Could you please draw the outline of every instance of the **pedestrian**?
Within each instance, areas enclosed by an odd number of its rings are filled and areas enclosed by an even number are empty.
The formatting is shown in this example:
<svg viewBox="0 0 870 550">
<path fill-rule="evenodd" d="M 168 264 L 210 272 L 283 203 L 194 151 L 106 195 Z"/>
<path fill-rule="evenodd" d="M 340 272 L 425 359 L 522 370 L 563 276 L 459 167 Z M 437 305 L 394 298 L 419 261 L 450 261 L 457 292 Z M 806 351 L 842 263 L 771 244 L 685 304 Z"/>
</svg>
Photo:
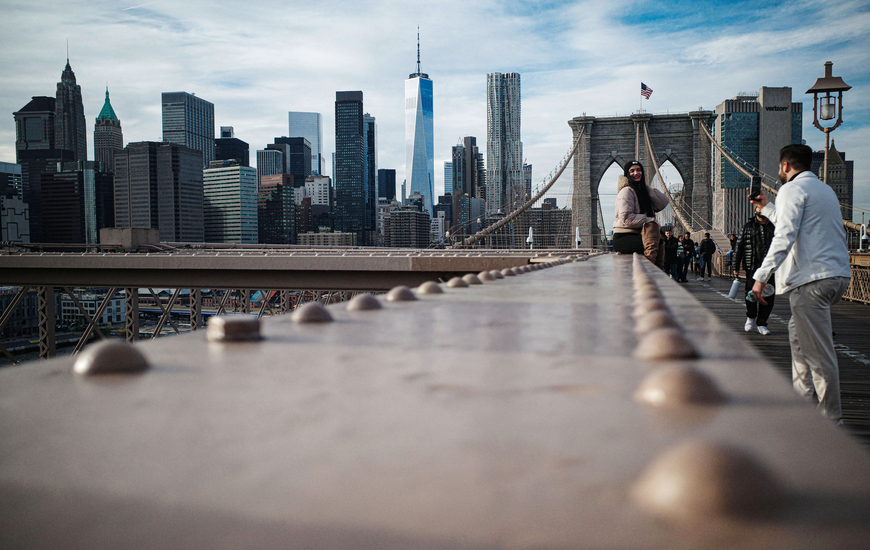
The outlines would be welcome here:
<svg viewBox="0 0 870 550">
<path fill-rule="evenodd" d="M 675 280 L 679 280 L 678 269 L 678 251 L 679 241 L 673 235 L 671 230 L 666 230 L 664 242 L 664 272 Z"/>
<path fill-rule="evenodd" d="M 732 233 L 729 236 L 730 249 L 726 255 L 726 263 L 732 266 L 734 265 L 733 260 L 734 252 L 735 252 L 738 241 L 736 234 Z"/>
<path fill-rule="evenodd" d="M 696 254 L 694 241 L 692 241 L 690 233 L 686 232 L 683 239 L 683 246 L 686 254 L 682 274 L 682 278 L 683 282 L 688 282 L 687 276 L 690 266 L 694 268 Z"/>
<path fill-rule="evenodd" d="M 630 254 L 635 252 L 642 254 L 657 266 L 662 267 L 664 257 L 660 246 L 661 229 L 655 218 L 655 213 L 664 209 L 669 203 L 668 197 L 661 191 L 648 186 L 645 177 L 643 166 L 638 161 L 630 161 L 624 167 L 624 175 L 619 177 L 613 228 L 613 249 L 619 253 Z"/>
<path fill-rule="evenodd" d="M 686 257 L 686 251 L 684 247 L 684 238 L 681 234 L 678 238 L 677 257 L 677 262 L 676 277 L 677 282 L 686 282 L 683 278 L 684 266 L 688 261 Z"/>
<path fill-rule="evenodd" d="M 753 276 L 761 264 L 768 250 L 774 235 L 774 224 L 760 213 L 756 213 L 743 227 L 740 238 L 736 242 L 733 265 L 733 272 L 735 277 L 739 276 L 739 270 L 741 265 L 745 271 L 746 277 L 745 291 L 744 295 L 747 313 L 747 319 L 744 326 L 744 331 L 749 332 L 755 328 L 762 335 L 769 335 L 768 320 L 774 304 L 774 296 L 766 297 L 767 305 L 748 298 L 755 282 Z M 775 284 L 773 273 L 767 284 Z"/>
<path fill-rule="evenodd" d="M 700 265 L 700 271 L 701 279 L 703 279 L 705 267 L 707 272 L 706 280 L 710 282 L 712 273 L 712 256 L 716 250 L 716 246 L 714 242 L 710 237 L 710 233 L 706 231 L 705 238 L 699 243 L 699 255 L 701 260 Z"/>
<path fill-rule="evenodd" d="M 842 417 L 837 356 L 834 348 L 830 308 L 841 299 L 848 287 L 851 275 L 846 237 L 839 202 L 832 188 L 820 180 L 811 172 L 812 150 L 807 145 L 793 144 L 780 149 L 779 177 L 783 184 L 777 196 L 776 204 L 771 203 L 763 190 L 757 197 L 750 197 L 757 210 L 775 224 L 774 236 L 766 256 L 754 275 L 753 292 L 761 305 L 768 303 L 761 292 L 776 270 L 776 294 L 787 294 L 792 314 L 788 324 L 792 358 L 792 373 L 794 389 L 803 397 L 811 400 L 814 390 L 819 400 L 818 408 L 824 416 L 842 425 Z"/>
</svg>

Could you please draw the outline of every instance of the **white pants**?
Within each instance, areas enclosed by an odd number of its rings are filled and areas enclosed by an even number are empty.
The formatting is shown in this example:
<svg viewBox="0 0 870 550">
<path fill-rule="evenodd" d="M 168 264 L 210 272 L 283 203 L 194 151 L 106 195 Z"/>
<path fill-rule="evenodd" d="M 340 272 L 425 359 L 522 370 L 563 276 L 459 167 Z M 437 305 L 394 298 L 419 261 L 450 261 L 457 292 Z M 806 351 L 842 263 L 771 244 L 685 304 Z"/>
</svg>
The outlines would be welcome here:
<svg viewBox="0 0 870 550">
<path fill-rule="evenodd" d="M 838 363 L 833 341 L 830 307 L 841 299 L 849 284 L 849 277 L 835 277 L 814 281 L 798 287 L 788 293 L 792 315 L 788 325 L 792 357 L 793 386 L 799 395 L 811 400 L 814 389 L 819 399 L 819 411 L 826 417 L 836 421 L 842 418 Z"/>
</svg>

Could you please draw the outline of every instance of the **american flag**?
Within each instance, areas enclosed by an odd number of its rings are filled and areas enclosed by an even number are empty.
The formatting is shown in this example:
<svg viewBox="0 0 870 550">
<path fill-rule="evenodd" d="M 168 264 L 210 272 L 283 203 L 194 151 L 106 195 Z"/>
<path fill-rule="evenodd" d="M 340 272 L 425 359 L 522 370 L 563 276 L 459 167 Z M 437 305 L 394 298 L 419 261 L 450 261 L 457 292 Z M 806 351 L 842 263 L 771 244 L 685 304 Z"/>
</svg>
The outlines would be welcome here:
<svg viewBox="0 0 870 550">
<path fill-rule="evenodd" d="M 641 95 L 647 99 L 649 99 L 653 91 L 652 88 L 649 87 L 643 83 L 641 83 Z"/>
</svg>

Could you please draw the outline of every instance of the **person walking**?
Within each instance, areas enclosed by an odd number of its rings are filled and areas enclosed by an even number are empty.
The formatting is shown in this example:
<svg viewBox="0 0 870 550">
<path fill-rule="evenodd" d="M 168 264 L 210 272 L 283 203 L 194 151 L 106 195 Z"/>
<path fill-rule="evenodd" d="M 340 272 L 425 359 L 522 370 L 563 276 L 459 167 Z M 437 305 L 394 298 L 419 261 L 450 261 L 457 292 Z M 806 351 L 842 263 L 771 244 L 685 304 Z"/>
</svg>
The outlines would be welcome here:
<svg viewBox="0 0 870 550">
<path fill-rule="evenodd" d="M 755 283 L 753 276 L 761 264 L 768 250 L 774 235 L 774 224 L 761 214 L 757 212 L 743 227 L 741 236 L 737 239 L 733 259 L 733 273 L 735 277 L 739 276 L 739 270 L 742 266 L 746 274 L 745 291 L 744 295 L 747 313 L 747 319 L 744 326 L 744 331 L 749 332 L 755 329 L 762 335 L 769 335 L 768 320 L 774 304 L 774 295 L 766 298 L 767 304 L 762 304 L 754 300 L 747 299 Z M 773 273 L 767 284 L 775 284 Z"/>
<path fill-rule="evenodd" d="M 661 229 L 655 218 L 655 213 L 664 209 L 669 203 L 669 198 L 661 191 L 650 187 L 646 184 L 643 166 L 638 161 L 630 161 L 624 167 L 624 175 L 619 177 L 617 197 L 615 203 L 615 217 L 613 227 L 613 250 L 618 253 L 630 254 L 636 252 L 643 255 L 661 269 L 663 263 L 663 252 L 660 247 Z"/>
<path fill-rule="evenodd" d="M 700 242 L 699 249 L 699 255 L 701 259 L 701 279 L 704 279 L 704 273 L 705 267 L 707 272 L 706 280 L 710 282 L 712 273 L 712 256 L 716 250 L 716 246 L 714 242 L 710 237 L 710 233 L 706 231 L 705 238 Z"/>
<path fill-rule="evenodd" d="M 792 315 L 788 324 L 792 358 L 793 388 L 806 399 L 812 399 L 814 390 L 819 400 L 818 407 L 823 416 L 842 425 L 842 413 L 837 355 L 834 348 L 830 308 L 841 299 L 848 287 L 851 273 L 846 237 L 839 202 L 832 188 L 820 180 L 811 172 L 812 150 L 807 145 L 793 144 L 780 149 L 779 179 L 783 182 L 774 205 L 763 190 L 757 197 L 749 197 L 757 210 L 775 224 L 774 236 L 762 264 L 754 273 L 753 292 L 761 305 L 768 304 L 762 292 L 776 270 L 776 294 L 788 295 Z"/>
<path fill-rule="evenodd" d="M 695 250 L 695 244 L 692 240 L 689 232 L 686 232 L 683 239 L 683 246 L 685 253 L 685 258 L 683 266 L 682 277 L 683 282 L 688 282 L 687 276 L 690 266 L 694 267 L 696 251 Z"/>
<path fill-rule="evenodd" d="M 664 269 L 665 273 L 675 280 L 679 280 L 678 267 L 678 251 L 679 243 L 678 239 L 674 237 L 671 230 L 666 230 L 664 244 Z"/>
</svg>

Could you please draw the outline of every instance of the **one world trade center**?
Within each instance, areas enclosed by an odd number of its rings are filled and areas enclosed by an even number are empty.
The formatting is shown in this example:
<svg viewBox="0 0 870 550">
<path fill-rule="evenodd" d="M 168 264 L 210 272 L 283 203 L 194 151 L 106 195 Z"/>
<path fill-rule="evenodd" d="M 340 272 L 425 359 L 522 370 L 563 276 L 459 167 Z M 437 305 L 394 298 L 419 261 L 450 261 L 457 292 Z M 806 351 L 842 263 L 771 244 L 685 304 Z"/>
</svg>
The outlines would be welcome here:
<svg viewBox="0 0 870 550">
<path fill-rule="evenodd" d="M 406 156 L 406 185 L 411 194 L 418 193 L 423 196 L 426 211 L 432 216 L 434 211 L 434 161 L 433 128 L 433 84 L 429 76 L 421 71 L 419 37 L 418 29 L 417 60 L 417 70 L 405 82 L 405 134 Z"/>
</svg>

